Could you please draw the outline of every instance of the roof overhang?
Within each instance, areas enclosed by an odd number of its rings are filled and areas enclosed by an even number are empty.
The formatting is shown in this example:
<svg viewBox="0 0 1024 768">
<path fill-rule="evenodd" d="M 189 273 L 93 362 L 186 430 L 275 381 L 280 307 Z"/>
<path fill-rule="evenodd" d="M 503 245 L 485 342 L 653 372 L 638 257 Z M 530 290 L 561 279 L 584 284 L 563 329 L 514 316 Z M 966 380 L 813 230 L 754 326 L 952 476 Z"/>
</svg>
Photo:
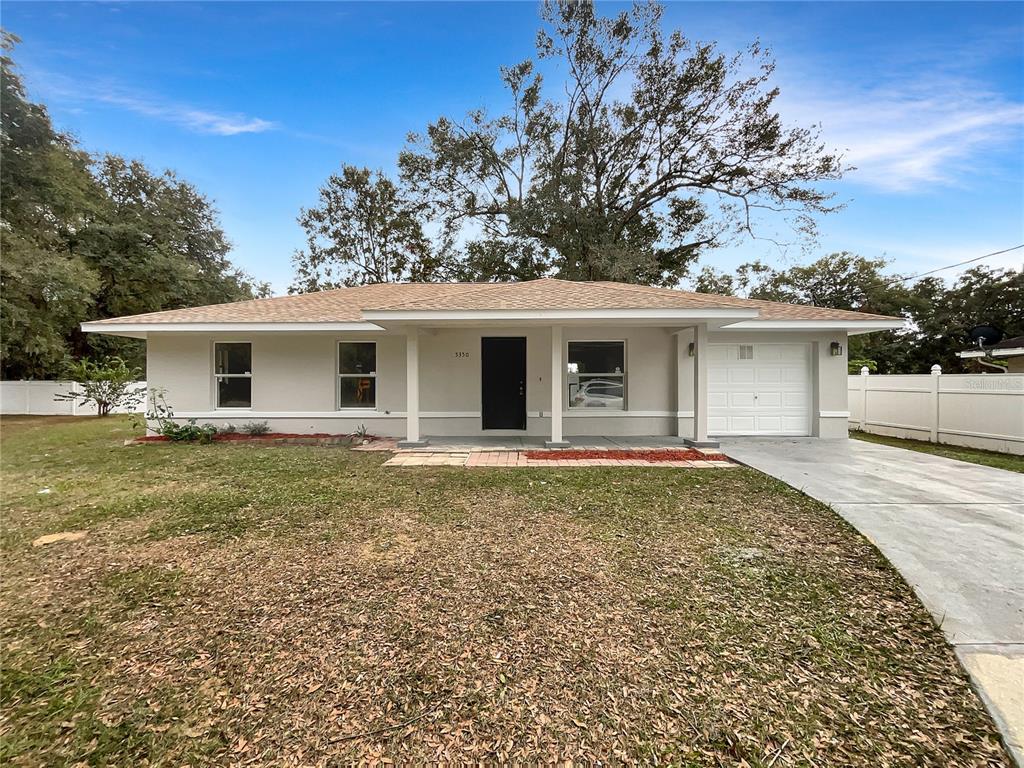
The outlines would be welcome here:
<svg viewBox="0 0 1024 768">
<path fill-rule="evenodd" d="M 86 332 L 146 339 L 149 333 L 265 333 L 326 333 L 349 332 L 379 332 L 385 330 L 379 326 L 366 322 L 209 322 L 202 323 L 168 322 L 152 323 L 128 321 L 124 322 L 86 322 L 81 324 L 81 329 Z"/>
<path fill-rule="evenodd" d="M 956 353 L 958 357 L 963 359 L 988 357 L 995 358 L 1024 356 L 1024 347 L 1007 347 L 1009 348 L 989 349 L 990 350 L 977 349 L 967 350 Z"/>
<path fill-rule="evenodd" d="M 378 323 L 432 326 L 469 326 L 485 324 L 545 325 L 556 324 L 676 325 L 689 322 L 707 322 L 719 324 L 758 317 L 758 310 L 743 308 L 721 309 L 561 309 L 545 310 L 499 309 L 477 310 L 363 310 L 365 320 Z"/>
<path fill-rule="evenodd" d="M 768 331 L 807 331 L 830 330 L 843 331 L 851 335 L 887 330 L 898 330 L 904 328 L 907 323 L 903 320 L 749 320 L 732 323 L 725 326 L 721 330 Z"/>
<path fill-rule="evenodd" d="M 992 350 L 991 353 L 993 357 L 1011 357 L 1024 355 L 1024 347 L 1012 347 L 1008 348 L 1001 348 Z"/>
</svg>

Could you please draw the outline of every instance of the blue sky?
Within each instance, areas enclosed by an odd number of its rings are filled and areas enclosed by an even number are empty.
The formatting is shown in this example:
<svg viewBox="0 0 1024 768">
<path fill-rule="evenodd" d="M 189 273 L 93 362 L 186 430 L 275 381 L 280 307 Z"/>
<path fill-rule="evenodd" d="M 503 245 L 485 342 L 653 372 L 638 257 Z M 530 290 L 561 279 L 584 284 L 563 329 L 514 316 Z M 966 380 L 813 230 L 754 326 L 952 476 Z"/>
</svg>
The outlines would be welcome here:
<svg viewBox="0 0 1024 768">
<path fill-rule="evenodd" d="M 89 152 L 107 151 L 142 159 L 154 168 L 172 167 L 216 202 L 237 264 L 283 293 L 291 279 L 290 254 L 304 242 L 295 218 L 300 207 L 315 204 L 319 184 L 343 162 L 391 170 L 407 133 L 442 115 L 459 116 L 478 105 L 497 111 L 505 105 L 497 68 L 532 56 L 538 6 L 534 3 L 4 3 L 2 25 L 24 40 L 16 54 L 32 96 L 47 103 L 58 126 L 76 134 Z M 834 187 L 847 208 L 821 220 L 819 245 L 809 253 L 749 241 L 708 253 L 703 261 L 727 269 L 755 257 L 785 267 L 837 249 L 890 258 L 904 274 L 923 271 L 1024 242 L 1024 3 L 698 3 L 668 4 L 664 24 L 734 51 L 757 37 L 776 54 L 781 113 L 790 123 L 822 123 L 824 138 L 859 168 Z M 1023 250 L 984 263 L 1021 268 Z"/>
</svg>

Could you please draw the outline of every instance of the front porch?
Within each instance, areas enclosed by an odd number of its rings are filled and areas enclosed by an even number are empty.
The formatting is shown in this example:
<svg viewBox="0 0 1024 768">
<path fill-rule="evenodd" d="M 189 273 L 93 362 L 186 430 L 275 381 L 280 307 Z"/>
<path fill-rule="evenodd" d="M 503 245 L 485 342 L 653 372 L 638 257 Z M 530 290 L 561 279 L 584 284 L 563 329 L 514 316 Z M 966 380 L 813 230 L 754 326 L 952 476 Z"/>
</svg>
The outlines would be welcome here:
<svg viewBox="0 0 1024 768">
<path fill-rule="evenodd" d="M 410 325 L 389 330 L 405 340 L 405 435 L 397 447 L 410 449 L 441 448 L 516 450 L 533 448 L 718 447 L 708 435 L 708 323 L 685 325 L 614 325 L 592 322 L 587 325 L 526 325 L 485 327 Z M 455 403 L 471 404 L 472 410 L 457 412 Z M 424 392 L 431 402 L 421 409 Z"/>
</svg>

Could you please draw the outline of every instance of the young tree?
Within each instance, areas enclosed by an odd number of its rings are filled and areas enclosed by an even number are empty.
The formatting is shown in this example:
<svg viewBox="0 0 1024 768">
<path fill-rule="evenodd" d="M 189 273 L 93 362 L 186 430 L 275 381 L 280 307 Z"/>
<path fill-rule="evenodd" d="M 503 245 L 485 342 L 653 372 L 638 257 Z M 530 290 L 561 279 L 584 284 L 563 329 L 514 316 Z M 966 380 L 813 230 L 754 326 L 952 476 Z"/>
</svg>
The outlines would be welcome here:
<svg viewBox="0 0 1024 768">
<path fill-rule="evenodd" d="M 564 278 L 675 285 L 702 250 L 757 231 L 761 215 L 782 216 L 801 234 L 814 235 L 814 216 L 836 209 L 818 183 L 840 177 L 842 161 L 823 147 L 814 128 L 785 128 L 773 106 L 779 90 L 770 85 L 774 64 L 757 43 L 741 54 L 726 57 L 711 44 L 693 43 L 676 30 L 666 37 L 661 30 L 662 8 L 655 3 L 638 4 L 612 18 L 598 17 L 592 2 L 546 1 L 541 11 L 545 27 L 538 35 L 538 59 L 559 62 L 566 73 L 565 98 L 548 98 L 532 60 L 501 70 L 512 107 L 495 118 L 478 109 L 461 121 L 442 117 L 411 141 L 398 160 L 404 182 L 440 221 L 451 241 L 472 230 L 492 259 L 485 278 L 494 275 L 532 276 L 540 265 Z M 493 265 L 493 256 L 504 254 L 505 265 Z"/>
<path fill-rule="evenodd" d="M 301 210 L 298 221 L 306 233 L 307 247 L 294 255 L 295 278 L 288 292 L 303 293 L 334 288 L 344 285 L 428 280 L 437 275 L 441 266 L 433 255 L 416 208 L 408 201 L 399 187 L 381 172 L 345 165 L 339 174 L 332 174 L 320 189 L 318 206 Z"/>
<path fill-rule="evenodd" d="M 53 399 L 76 402 L 83 405 L 93 403 L 97 410 L 97 416 L 104 417 L 119 408 L 133 408 L 142 402 L 146 392 L 132 386 L 142 377 L 142 369 L 129 367 L 122 358 L 112 357 L 97 363 L 86 359 L 67 364 L 66 370 L 68 378 L 77 383 L 77 387 L 68 392 L 55 395 Z"/>
</svg>

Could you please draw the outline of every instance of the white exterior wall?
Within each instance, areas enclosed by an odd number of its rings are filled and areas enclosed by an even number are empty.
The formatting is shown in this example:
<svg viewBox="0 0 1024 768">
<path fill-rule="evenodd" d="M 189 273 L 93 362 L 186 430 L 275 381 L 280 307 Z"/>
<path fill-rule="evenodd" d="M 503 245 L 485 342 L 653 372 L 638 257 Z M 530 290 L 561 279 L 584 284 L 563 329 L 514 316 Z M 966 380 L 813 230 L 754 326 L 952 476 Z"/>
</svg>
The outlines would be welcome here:
<svg viewBox="0 0 1024 768">
<path fill-rule="evenodd" d="M 216 424 L 268 421 L 273 431 L 347 433 L 363 424 L 372 434 L 401 437 L 405 434 L 406 369 L 404 332 L 369 334 L 241 334 L 151 333 L 148 341 L 147 378 L 150 386 L 163 391 L 176 416 Z M 435 328 L 420 332 L 420 432 L 425 436 L 523 434 L 481 429 L 481 338 L 485 336 L 522 336 L 527 338 L 527 435 L 541 437 L 549 435 L 551 391 L 551 329 L 539 326 L 519 328 Z M 692 358 L 688 357 L 689 330 L 676 335 L 661 327 L 563 327 L 563 344 L 576 340 L 623 340 L 626 344 L 626 411 L 570 408 L 563 408 L 564 435 L 691 435 L 693 415 Z M 829 358 L 828 343 L 837 339 L 845 346 L 845 334 L 747 333 L 709 333 L 709 343 L 806 341 L 814 345 L 814 381 L 820 389 L 812 416 L 815 433 L 829 438 L 846 436 L 846 357 Z M 377 406 L 375 410 L 337 410 L 337 343 L 342 340 L 377 341 Z M 213 369 L 214 341 L 246 341 L 252 343 L 252 409 L 216 409 Z"/>
</svg>

